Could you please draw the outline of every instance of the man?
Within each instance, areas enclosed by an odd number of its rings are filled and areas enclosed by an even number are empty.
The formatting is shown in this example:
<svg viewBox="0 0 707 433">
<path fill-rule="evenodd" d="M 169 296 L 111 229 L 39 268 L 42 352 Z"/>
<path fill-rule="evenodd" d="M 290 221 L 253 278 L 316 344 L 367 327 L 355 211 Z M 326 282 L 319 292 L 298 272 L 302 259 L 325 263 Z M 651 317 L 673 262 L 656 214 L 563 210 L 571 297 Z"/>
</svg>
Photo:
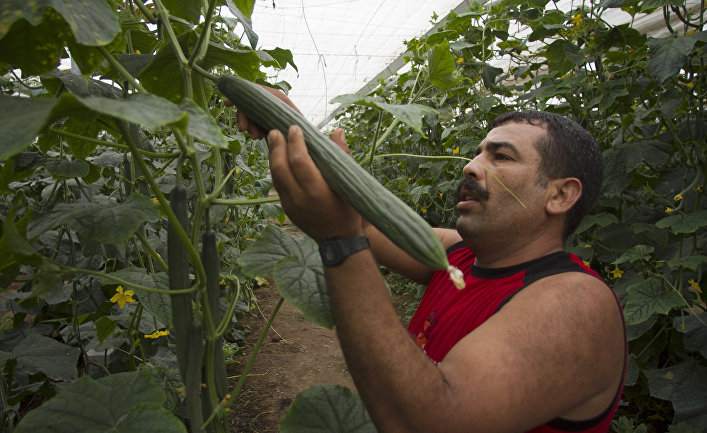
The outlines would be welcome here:
<svg viewBox="0 0 707 433">
<path fill-rule="evenodd" d="M 607 432 L 620 397 L 626 365 L 626 342 L 621 307 L 612 291 L 578 259 L 562 251 L 564 241 L 592 205 L 601 184 L 601 155 L 591 135 L 569 120 L 546 112 L 513 113 L 496 121 L 471 162 L 464 167 L 459 192 L 457 229 L 435 229 L 449 253 L 449 261 L 462 269 L 468 287 L 458 291 L 441 271 L 436 272 L 406 255 L 366 222 L 330 189 L 307 153 L 301 130 L 293 125 L 285 138 L 279 131 L 268 132 L 271 172 L 284 209 L 294 223 L 319 243 L 330 238 L 345 240 L 367 235 L 371 246 L 350 254 L 339 265 L 324 268 L 338 335 L 354 382 L 379 432 Z M 381 263 L 418 282 L 429 284 L 408 331 L 400 324 L 377 268 Z M 336 130 L 331 138 L 345 149 L 344 131 Z M 262 135 L 241 115 L 240 126 Z M 488 172 L 493 173 L 516 197 L 509 194 Z"/>
</svg>

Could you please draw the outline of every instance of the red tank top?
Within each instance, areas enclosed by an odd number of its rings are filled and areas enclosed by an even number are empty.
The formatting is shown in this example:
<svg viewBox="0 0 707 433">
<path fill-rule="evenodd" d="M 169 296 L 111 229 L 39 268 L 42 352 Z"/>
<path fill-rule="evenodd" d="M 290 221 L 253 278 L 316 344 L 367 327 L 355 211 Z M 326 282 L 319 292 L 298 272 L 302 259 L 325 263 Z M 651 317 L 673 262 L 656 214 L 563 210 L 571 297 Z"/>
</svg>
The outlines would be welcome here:
<svg viewBox="0 0 707 433">
<path fill-rule="evenodd" d="M 472 266 L 475 258 L 474 253 L 461 242 L 448 250 L 449 262 L 464 271 L 466 286 L 465 290 L 457 290 L 449 279 L 446 271 L 439 271 L 434 274 L 407 329 L 420 346 L 433 361 L 440 362 L 457 342 L 493 315 L 517 293 L 525 287 L 542 278 L 552 275 L 567 272 L 583 272 L 599 278 L 598 274 L 588 267 L 576 256 L 566 252 L 556 252 L 529 262 L 505 268 L 484 269 Z M 597 417 L 584 421 L 572 421 L 559 418 L 534 429 L 528 433 L 551 433 L 568 432 L 603 433 L 607 432 L 619 402 L 623 385 L 623 379 L 612 404 Z M 621 304 L 617 297 L 618 308 L 622 312 Z M 626 371 L 627 363 L 625 363 L 624 378 Z"/>
</svg>

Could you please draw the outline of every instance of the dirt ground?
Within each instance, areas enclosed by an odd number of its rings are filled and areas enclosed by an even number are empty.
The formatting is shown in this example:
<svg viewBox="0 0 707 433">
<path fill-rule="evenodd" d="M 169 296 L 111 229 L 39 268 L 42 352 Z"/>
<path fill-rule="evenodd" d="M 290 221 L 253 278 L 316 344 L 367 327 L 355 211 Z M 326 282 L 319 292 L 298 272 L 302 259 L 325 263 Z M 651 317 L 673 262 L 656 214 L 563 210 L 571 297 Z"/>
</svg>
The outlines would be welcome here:
<svg viewBox="0 0 707 433">
<path fill-rule="evenodd" d="M 286 301 L 281 307 L 266 338 L 240 394 L 231 421 L 234 432 L 279 432 L 279 420 L 285 415 L 298 393 L 316 384 L 322 383 L 345 386 L 356 391 L 349 374 L 334 331 L 319 326 L 306 319 L 300 311 Z M 230 365 L 231 387 L 235 383 L 260 335 L 267 319 L 279 300 L 279 293 L 272 286 L 256 288 L 255 292 L 261 312 L 257 308 L 240 318 L 241 324 L 250 328 L 246 341 L 245 354 L 233 358 L 237 363 Z M 393 299 L 394 304 L 401 305 L 408 300 L 396 295 Z"/>
</svg>

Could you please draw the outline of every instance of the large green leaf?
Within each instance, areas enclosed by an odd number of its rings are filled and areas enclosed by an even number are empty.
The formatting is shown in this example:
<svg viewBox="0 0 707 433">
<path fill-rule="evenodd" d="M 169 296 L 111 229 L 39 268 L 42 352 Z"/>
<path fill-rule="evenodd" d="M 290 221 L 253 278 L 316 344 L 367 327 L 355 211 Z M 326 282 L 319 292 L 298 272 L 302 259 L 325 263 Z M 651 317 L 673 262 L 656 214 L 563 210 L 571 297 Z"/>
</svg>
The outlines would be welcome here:
<svg viewBox="0 0 707 433">
<path fill-rule="evenodd" d="M 88 376 L 84 376 L 38 408 L 28 413 L 15 428 L 16 433 L 32 433 L 41 431 L 47 433 L 72 433 L 76 432 L 109 433 L 157 432 L 164 433 L 186 433 L 186 429 L 182 422 L 162 405 L 166 397 L 161 388 L 151 380 L 147 371 L 120 373 L 95 380 Z"/>
<path fill-rule="evenodd" d="M 88 162 L 82 159 L 72 160 L 73 161 L 63 160 L 55 160 L 47 161 L 46 166 L 48 170 L 54 178 L 63 179 L 85 176 L 89 174 L 90 166 Z"/>
<path fill-rule="evenodd" d="M 99 55 L 92 47 L 109 45 L 120 32 L 117 17 L 105 0 L 5 0 L 0 3 L 0 60 L 22 69 L 24 74 L 39 74 L 49 72 L 57 66 L 60 57 L 67 57 L 63 47 L 69 46 L 75 61 L 85 72 L 91 72 L 101 59 Z"/>
<path fill-rule="evenodd" d="M 148 66 L 140 73 L 138 77 L 143 86 L 150 92 L 168 99 L 173 102 L 178 103 L 186 97 L 182 84 L 183 80 L 179 60 L 175 57 L 173 48 L 167 44 L 157 52 Z M 212 42 L 208 46 L 207 52 L 201 63 L 201 67 L 208 70 L 225 65 L 230 67 L 236 75 L 254 81 L 260 74 L 261 59 L 255 51 L 247 49 L 234 49 L 226 48 Z M 195 32 L 191 31 L 178 36 L 178 40 L 183 51 L 188 54 L 198 41 L 198 36 Z M 192 87 L 197 90 L 200 78 L 193 73 L 192 78 Z"/>
<path fill-rule="evenodd" d="M 636 246 L 625 252 L 612 264 L 617 265 L 627 262 L 634 262 L 642 260 L 649 261 L 651 258 L 651 256 L 655 249 L 654 247 L 646 245 L 636 245 Z"/>
<path fill-rule="evenodd" d="M 138 93 L 123 99 L 116 99 L 92 96 L 84 98 L 79 98 L 71 94 L 62 94 L 55 108 L 55 116 L 65 113 L 75 113 L 81 109 L 87 109 L 99 113 L 151 128 L 157 128 L 161 126 L 171 124 L 179 126 L 187 126 L 188 113 L 166 99 L 150 94 Z"/>
<path fill-rule="evenodd" d="M 76 379 L 78 372 L 76 367 L 80 350 L 57 341 L 57 340 L 34 333 L 30 334 L 14 347 L 11 352 L 0 352 L 0 364 L 4 364 L 8 359 L 14 359 L 17 363 L 16 368 L 20 369 L 27 374 L 34 374 L 40 372 L 52 379 L 62 381 L 68 381 Z"/>
<path fill-rule="evenodd" d="M 108 203 L 85 203 L 59 204 L 51 211 L 44 213 L 38 213 L 33 217 L 29 227 L 29 237 L 33 238 L 62 224 L 67 224 L 89 239 L 104 243 L 116 244 L 126 240 L 145 222 L 159 218 L 160 213 L 156 206 L 148 197 L 133 195 L 122 204 Z"/>
<path fill-rule="evenodd" d="M 4 37 L 10 30 L 11 26 L 20 19 L 25 19 L 33 26 L 37 26 L 44 20 L 46 7 L 50 7 L 60 14 L 68 24 L 77 42 L 84 45 L 95 46 L 101 46 L 110 43 L 120 31 L 117 17 L 108 5 L 105 0 L 3 0 L 0 4 L 0 38 Z"/>
<path fill-rule="evenodd" d="M 697 315 L 693 314 L 680 317 L 675 317 L 673 323 L 673 328 L 685 334 L 683 338 L 684 345 L 687 350 L 699 352 L 703 357 L 707 358 L 707 312 L 703 312 Z"/>
<path fill-rule="evenodd" d="M 164 290 L 169 290 L 169 285 L 168 275 L 163 272 L 152 274 L 148 273 L 146 269 L 132 266 L 107 274 L 133 284 L 140 286 Z M 145 308 L 163 324 L 168 327 L 172 324 L 171 301 L 171 297 L 167 294 L 141 291 L 135 287 L 128 285 L 130 288 L 138 290 L 137 294 L 138 298 Z M 113 280 L 105 278 L 101 281 L 105 284 L 116 284 Z"/>
<path fill-rule="evenodd" d="M 707 428 L 707 367 L 701 365 L 693 360 L 684 363 L 665 368 L 653 370 L 643 370 L 648 380 L 651 395 L 657 398 L 671 401 L 675 412 L 675 423 L 682 421 L 686 422 L 701 431 Z"/>
<path fill-rule="evenodd" d="M 247 249 L 244 253 L 239 256 L 238 261 L 246 274 L 250 276 L 273 275 L 275 282 L 283 297 L 289 302 L 298 308 L 310 319 L 318 324 L 329 328 L 333 328 L 333 320 L 330 309 L 327 289 L 323 276 L 323 270 L 316 243 L 306 236 L 293 237 L 274 225 L 269 225 L 263 232 L 262 236 Z"/>
<path fill-rule="evenodd" d="M 280 423 L 280 433 L 287 433 L 315 432 L 325 433 L 375 433 L 376 431 L 368 413 L 359 396 L 347 388 L 342 386 L 318 384 L 298 394 L 290 409 Z"/>
<path fill-rule="evenodd" d="M 185 19 L 194 23 L 198 23 L 201 15 L 201 8 L 202 2 L 199 0 L 162 0 L 164 5 L 172 15 Z"/>
<path fill-rule="evenodd" d="M 49 98 L 23 98 L 0 95 L 0 129 L 0 160 L 3 160 L 23 150 L 29 146 L 48 120 L 53 106 L 56 100 Z"/>
<path fill-rule="evenodd" d="M 258 38 L 252 27 L 252 22 L 250 18 L 250 13 L 252 13 L 254 2 L 249 5 L 245 5 L 243 1 L 239 1 L 240 7 L 235 5 L 232 0 L 226 0 L 226 4 L 229 10 L 229 12 L 235 16 L 236 20 L 241 23 L 249 41 L 252 49 L 256 49 Z M 246 14 L 241 9 L 241 8 L 246 9 Z"/>
<path fill-rule="evenodd" d="M 632 286 L 628 287 L 628 299 L 624 309 L 627 325 L 637 324 L 649 319 L 653 313 L 667 314 L 673 308 L 683 305 L 685 304 L 681 296 L 673 290 L 669 289 L 667 290 L 662 287 L 660 280 L 654 278 L 650 278 Z"/>
<path fill-rule="evenodd" d="M 189 115 L 186 128 L 188 133 L 205 143 L 213 145 L 220 148 L 228 149 L 228 144 L 226 139 L 221 130 L 211 116 L 207 114 L 193 101 L 188 99 L 184 99 L 179 106 L 182 110 L 186 111 Z"/>
<path fill-rule="evenodd" d="M 333 317 L 329 305 L 329 297 L 321 261 L 315 260 L 319 258 L 314 241 L 310 240 L 310 246 L 307 257 L 288 256 L 280 261 L 275 265 L 273 276 L 276 284 L 282 296 L 301 311 L 316 324 L 332 329 L 334 325 Z"/>
<path fill-rule="evenodd" d="M 689 233 L 694 233 L 700 228 L 707 226 L 707 210 L 685 214 L 671 215 L 656 222 L 656 226 L 659 228 L 670 228 L 674 234 Z"/>
<path fill-rule="evenodd" d="M 647 66 L 648 72 L 661 82 L 678 74 L 685 65 L 685 60 L 692 50 L 697 41 L 703 41 L 707 40 L 707 32 L 701 32 L 693 34 L 678 36 L 670 36 L 663 38 L 648 38 L 648 45 L 650 48 L 650 56 L 647 62 Z"/>
<path fill-rule="evenodd" d="M 455 68 L 455 60 L 448 41 L 443 42 L 443 43 L 433 46 L 428 53 L 427 57 L 428 69 L 428 77 L 431 84 L 442 90 L 447 90 L 460 84 L 460 78 Z"/>
<path fill-rule="evenodd" d="M 345 105 L 351 104 L 355 104 L 378 108 L 389 113 L 399 120 L 412 128 L 418 133 L 424 136 L 422 129 L 422 120 L 425 114 L 434 113 L 438 112 L 429 106 L 417 104 L 406 104 L 402 105 L 386 103 L 382 98 L 375 96 L 364 96 L 353 94 L 339 95 L 331 100 L 332 103 L 341 103 Z"/>
</svg>

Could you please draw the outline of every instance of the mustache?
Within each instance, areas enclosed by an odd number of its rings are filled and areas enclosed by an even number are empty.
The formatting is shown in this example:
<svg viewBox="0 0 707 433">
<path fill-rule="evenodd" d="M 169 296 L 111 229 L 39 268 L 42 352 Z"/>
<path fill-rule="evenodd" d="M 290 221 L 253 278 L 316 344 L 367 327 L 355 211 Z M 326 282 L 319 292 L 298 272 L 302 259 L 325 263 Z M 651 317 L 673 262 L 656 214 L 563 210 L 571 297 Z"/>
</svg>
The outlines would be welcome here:
<svg viewBox="0 0 707 433">
<path fill-rule="evenodd" d="M 480 184 L 472 179 L 464 178 L 459 183 L 457 187 L 457 196 L 459 201 L 461 201 L 461 191 L 465 190 L 472 194 L 476 199 L 480 200 L 488 200 L 489 196 L 489 191 L 480 186 Z"/>
</svg>

